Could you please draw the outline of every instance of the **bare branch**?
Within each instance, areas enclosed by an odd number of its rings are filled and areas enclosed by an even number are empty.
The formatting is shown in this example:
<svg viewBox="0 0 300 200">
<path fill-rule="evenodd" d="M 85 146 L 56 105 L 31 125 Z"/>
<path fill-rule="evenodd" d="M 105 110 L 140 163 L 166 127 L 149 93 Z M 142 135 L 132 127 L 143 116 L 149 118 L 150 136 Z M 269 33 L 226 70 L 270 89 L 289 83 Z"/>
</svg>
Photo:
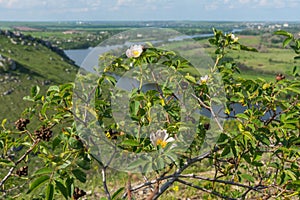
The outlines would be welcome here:
<svg viewBox="0 0 300 200">
<path fill-rule="evenodd" d="M 219 197 L 223 199 L 230 200 L 236 200 L 238 199 L 228 197 L 221 194 L 215 191 L 209 190 L 193 184 L 180 179 L 177 179 L 176 181 L 188 186 L 193 187 L 204 192 L 212 194 Z"/>
<path fill-rule="evenodd" d="M 263 185 L 259 185 L 252 187 L 254 186 L 243 185 L 245 184 L 238 183 L 231 181 L 221 180 L 215 179 L 204 177 L 198 176 L 194 174 L 186 174 L 184 175 L 180 175 L 179 178 L 192 178 L 196 179 L 209 181 L 214 182 L 223 183 L 228 185 L 232 185 L 240 187 L 247 188 L 251 190 L 258 191 L 262 189 L 266 189 L 268 187 Z"/>
<path fill-rule="evenodd" d="M 36 139 L 38 140 L 35 140 L 31 148 L 26 151 L 14 164 L 16 164 L 12 167 L 11 167 L 9 171 L 5 177 L 1 180 L 0 185 L 0 189 L 3 185 L 8 179 L 12 174 L 15 169 L 19 163 L 20 163 L 25 159 L 27 155 L 29 155 L 40 141 L 40 139 Z"/>
<path fill-rule="evenodd" d="M 157 194 L 155 195 L 153 199 L 157 199 L 173 184 L 178 178 L 183 171 L 187 168 L 194 163 L 198 162 L 210 156 L 212 156 L 210 155 L 218 150 L 218 149 L 216 146 L 215 149 L 212 151 L 207 152 L 194 158 L 190 159 L 186 162 L 184 164 L 181 168 L 177 169 L 176 172 L 171 175 L 169 180 L 164 184 L 162 186 L 159 190 Z"/>
<path fill-rule="evenodd" d="M 111 196 L 107 186 L 106 179 L 106 169 L 108 168 L 104 167 L 102 169 L 102 179 L 103 185 L 106 195 L 108 199 L 109 200 L 111 200 Z"/>
</svg>

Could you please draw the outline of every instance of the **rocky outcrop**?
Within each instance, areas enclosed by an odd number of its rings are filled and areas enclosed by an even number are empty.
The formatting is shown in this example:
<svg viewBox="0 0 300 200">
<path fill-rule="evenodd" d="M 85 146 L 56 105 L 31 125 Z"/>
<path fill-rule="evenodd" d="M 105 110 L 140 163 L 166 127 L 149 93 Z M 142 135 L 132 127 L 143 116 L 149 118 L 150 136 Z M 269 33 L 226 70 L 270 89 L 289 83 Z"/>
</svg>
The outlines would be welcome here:
<svg viewBox="0 0 300 200">
<path fill-rule="evenodd" d="M 46 47 L 52 51 L 58 54 L 68 61 L 69 62 L 74 64 L 74 61 L 73 61 L 65 54 L 63 50 L 58 47 L 53 45 L 48 41 L 43 40 L 38 38 L 33 37 L 30 35 L 25 35 L 22 33 L 18 31 L 14 31 L 4 30 L 0 30 L 0 35 L 6 36 L 6 37 L 10 38 L 11 42 L 14 44 L 29 45 L 33 45 L 40 44 Z"/>
<path fill-rule="evenodd" d="M 15 61 L 13 59 L 5 57 L 0 54 L 0 69 L 2 69 L 4 71 L 16 70 L 17 66 Z"/>
</svg>

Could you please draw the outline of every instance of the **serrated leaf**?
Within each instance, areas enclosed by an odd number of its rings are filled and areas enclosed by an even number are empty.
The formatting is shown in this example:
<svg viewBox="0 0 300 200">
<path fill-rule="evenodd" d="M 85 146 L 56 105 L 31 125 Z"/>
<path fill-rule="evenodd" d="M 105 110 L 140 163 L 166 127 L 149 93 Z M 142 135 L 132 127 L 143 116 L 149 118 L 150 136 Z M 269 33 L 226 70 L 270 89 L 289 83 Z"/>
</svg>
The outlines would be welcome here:
<svg viewBox="0 0 300 200">
<path fill-rule="evenodd" d="M 53 170 L 50 168 L 45 167 L 45 168 L 38 169 L 38 170 L 34 172 L 33 176 L 41 175 L 45 174 L 49 174 L 52 173 Z"/>
<path fill-rule="evenodd" d="M 73 170 L 72 171 L 73 174 L 80 182 L 85 183 L 86 181 L 86 173 L 85 173 L 79 169 L 75 169 Z"/>
<path fill-rule="evenodd" d="M 55 181 L 56 185 L 56 187 L 61 193 L 65 198 L 66 199 L 68 199 L 68 192 L 66 191 L 68 191 L 66 187 L 60 182 L 59 181 Z"/>
<path fill-rule="evenodd" d="M 54 196 L 54 187 L 52 183 L 48 184 L 46 191 L 46 200 L 53 200 Z"/>
<path fill-rule="evenodd" d="M 42 185 L 48 180 L 50 179 L 50 176 L 45 176 L 47 175 L 39 177 L 32 182 L 30 183 L 29 190 L 27 191 L 27 195 L 28 194 Z"/>
</svg>

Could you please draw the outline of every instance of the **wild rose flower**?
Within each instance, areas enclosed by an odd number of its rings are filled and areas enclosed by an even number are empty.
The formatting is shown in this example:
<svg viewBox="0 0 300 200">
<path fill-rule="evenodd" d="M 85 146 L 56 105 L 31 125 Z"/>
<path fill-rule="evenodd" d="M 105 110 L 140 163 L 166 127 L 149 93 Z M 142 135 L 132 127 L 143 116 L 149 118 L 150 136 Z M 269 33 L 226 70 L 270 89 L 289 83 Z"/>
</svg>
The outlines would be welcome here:
<svg viewBox="0 0 300 200">
<path fill-rule="evenodd" d="M 126 55 L 128 58 L 133 58 L 131 57 L 135 58 L 139 57 L 143 51 L 143 46 L 141 45 L 132 45 L 128 50 L 127 48 Z"/>
<path fill-rule="evenodd" d="M 165 148 L 168 143 L 171 142 L 175 141 L 176 140 L 172 137 L 169 137 L 169 135 L 165 129 L 161 130 L 159 130 L 155 133 L 151 133 L 150 136 L 151 143 L 156 147 L 157 146 L 162 146 L 160 147 Z"/>
<path fill-rule="evenodd" d="M 237 38 L 234 34 L 231 34 L 231 39 L 235 42 L 239 41 L 238 40 L 238 36 Z"/>
<path fill-rule="evenodd" d="M 206 84 L 209 78 L 209 76 L 207 75 L 203 76 L 200 78 L 200 83 L 202 84 Z"/>
</svg>

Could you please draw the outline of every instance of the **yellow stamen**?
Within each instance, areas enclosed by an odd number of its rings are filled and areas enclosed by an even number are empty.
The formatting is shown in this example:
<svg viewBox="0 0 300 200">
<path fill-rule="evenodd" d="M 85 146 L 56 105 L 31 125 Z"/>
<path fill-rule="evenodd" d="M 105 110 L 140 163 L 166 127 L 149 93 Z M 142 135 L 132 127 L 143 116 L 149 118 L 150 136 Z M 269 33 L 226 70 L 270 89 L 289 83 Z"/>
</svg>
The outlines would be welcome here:
<svg viewBox="0 0 300 200">
<path fill-rule="evenodd" d="M 161 139 L 158 139 L 156 142 L 156 144 L 162 146 L 160 147 L 165 148 L 167 144 L 167 142 Z"/>
<path fill-rule="evenodd" d="M 133 51 L 134 56 L 139 56 L 140 52 L 136 50 Z"/>
</svg>

